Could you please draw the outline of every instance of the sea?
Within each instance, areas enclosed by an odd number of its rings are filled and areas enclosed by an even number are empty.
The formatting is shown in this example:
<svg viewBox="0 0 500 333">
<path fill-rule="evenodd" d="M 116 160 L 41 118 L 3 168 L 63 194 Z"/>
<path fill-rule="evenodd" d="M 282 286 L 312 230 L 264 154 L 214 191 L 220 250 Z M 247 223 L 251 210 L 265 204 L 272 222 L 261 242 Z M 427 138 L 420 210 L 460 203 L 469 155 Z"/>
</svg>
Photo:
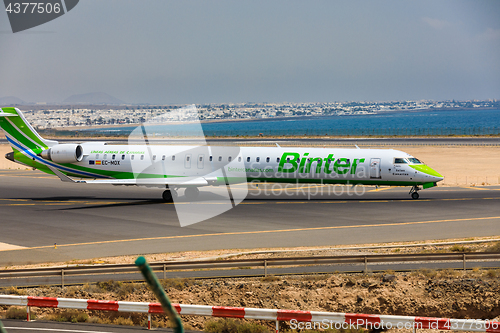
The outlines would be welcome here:
<svg viewBox="0 0 500 333">
<path fill-rule="evenodd" d="M 375 135 L 500 135 L 500 110 L 487 109 L 489 110 L 427 110 L 417 111 L 383 112 L 372 114 L 354 115 L 287 118 L 276 119 L 270 118 L 256 120 L 211 122 L 199 124 L 157 125 L 146 126 L 148 135 L 169 136 L 185 136 L 198 135 L 202 129 L 205 136 L 279 136 L 286 135 L 290 136 L 313 135 L 327 136 L 332 135 L 358 136 Z M 117 127 L 108 127 L 107 126 L 81 130 L 88 133 L 115 135 L 129 135 L 132 131 L 137 130 L 137 126 Z"/>
</svg>

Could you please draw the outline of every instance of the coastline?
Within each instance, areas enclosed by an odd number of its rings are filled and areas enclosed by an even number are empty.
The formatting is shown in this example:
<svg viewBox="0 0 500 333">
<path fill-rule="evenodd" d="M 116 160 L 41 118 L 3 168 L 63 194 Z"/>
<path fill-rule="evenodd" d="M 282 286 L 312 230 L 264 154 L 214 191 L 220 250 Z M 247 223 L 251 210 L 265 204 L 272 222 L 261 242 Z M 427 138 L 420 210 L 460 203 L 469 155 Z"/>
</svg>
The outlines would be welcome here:
<svg viewBox="0 0 500 333">
<path fill-rule="evenodd" d="M 395 114 L 428 112 L 435 111 L 473 111 L 498 110 L 495 108 L 427 108 L 429 109 L 407 110 L 397 110 L 377 111 L 373 113 L 365 114 L 330 115 L 321 115 L 307 116 L 307 115 L 283 117 L 261 118 L 250 118 L 228 119 L 217 119 L 201 120 L 200 124 L 220 124 L 224 123 L 257 122 L 282 121 L 294 121 L 329 118 L 340 117 L 351 117 L 373 115 Z M 68 131 L 75 130 L 88 130 L 104 128 L 121 128 L 138 126 L 141 123 L 131 123 L 127 124 L 115 124 L 111 125 L 107 124 L 103 125 L 87 126 L 73 126 L 57 127 L 46 129 L 43 131 L 57 130 L 55 131 L 68 130 Z M 172 122 L 144 124 L 144 126 L 173 125 L 177 126 L 180 125 L 193 124 L 197 123 L 192 121 L 190 122 Z"/>
</svg>

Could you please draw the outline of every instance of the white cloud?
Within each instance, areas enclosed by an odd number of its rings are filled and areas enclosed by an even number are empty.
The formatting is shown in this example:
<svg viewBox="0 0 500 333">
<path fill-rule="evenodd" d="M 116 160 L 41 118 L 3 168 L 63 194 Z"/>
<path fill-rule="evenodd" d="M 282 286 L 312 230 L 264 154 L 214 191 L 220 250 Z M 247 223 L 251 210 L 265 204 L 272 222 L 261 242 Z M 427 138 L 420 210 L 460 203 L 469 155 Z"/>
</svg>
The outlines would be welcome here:
<svg viewBox="0 0 500 333">
<path fill-rule="evenodd" d="M 495 41 L 500 40 L 500 29 L 487 28 L 481 35 L 480 33 L 480 39 L 487 41 Z"/>
<path fill-rule="evenodd" d="M 439 29 L 440 30 L 445 28 L 452 25 L 451 24 L 451 23 L 447 21 L 443 20 L 436 19 L 428 17 L 424 17 L 423 16 L 422 21 L 431 27 L 435 29 Z"/>
</svg>

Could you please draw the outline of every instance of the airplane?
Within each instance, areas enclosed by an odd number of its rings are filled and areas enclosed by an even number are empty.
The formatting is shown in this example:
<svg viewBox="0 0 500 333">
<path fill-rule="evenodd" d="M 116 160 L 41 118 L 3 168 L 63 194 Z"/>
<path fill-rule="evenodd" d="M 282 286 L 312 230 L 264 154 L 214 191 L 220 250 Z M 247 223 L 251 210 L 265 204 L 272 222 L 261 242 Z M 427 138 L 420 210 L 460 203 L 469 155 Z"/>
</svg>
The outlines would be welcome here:
<svg viewBox="0 0 500 333">
<path fill-rule="evenodd" d="M 365 185 L 386 186 L 411 186 L 410 193 L 411 199 L 418 199 L 420 190 L 437 186 L 437 182 L 443 180 L 443 176 L 416 158 L 402 151 L 390 149 L 368 149 L 326 148 L 271 147 L 246 147 L 143 145 L 113 145 L 103 142 L 63 143 L 42 138 L 26 119 L 19 109 L 11 107 L 0 108 L 0 126 L 4 131 L 13 151 L 5 155 L 8 160 L 57 176 L 64 182 L 95 184 L 130 185 L 156 187 L 164 189 L 162 197 L 167 202 L 178 196 L 178 190 L 182 188 L 187 200 L 196 200 L 200 187 L 227 185 L 229 177 L 235 183 L 263 182 L 280 183 Z"/>
</svg>

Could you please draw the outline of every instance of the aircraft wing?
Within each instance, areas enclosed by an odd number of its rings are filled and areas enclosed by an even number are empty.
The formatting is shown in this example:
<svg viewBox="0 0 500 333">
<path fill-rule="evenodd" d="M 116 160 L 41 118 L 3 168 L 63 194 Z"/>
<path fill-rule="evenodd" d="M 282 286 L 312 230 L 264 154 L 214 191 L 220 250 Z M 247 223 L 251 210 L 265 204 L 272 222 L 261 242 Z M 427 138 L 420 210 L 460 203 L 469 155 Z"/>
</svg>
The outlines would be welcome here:
<svg viewBox="0 0 500 333">
<path fill-rule="evenodd" d="M 84 180 L 75 180 L 67 176 L 57 169 L 53 167 L 49 166 L 50 169 L 64 182 L 98 184 L 123 185 L 152 185 L 150 186 L 159 185 L 164 185 L 181 186 L 179 187 L 188 186 L 207 186 L 211 183 L 215 182 L 218 179 L 215 177 L 211 178 L 197 177 L 182 177 L 160 178 L 148 178 L 126 179 L 106 179 Z"/>
<path fill-rule="evenodd" d="M 80 182 L 92 184 L 101 184 L 124 185 L 165 185 L 188 186 L 207 186 L 209 183 L 205 178 L 201 177 L 178 177 L 174 178 L 149 178 L 127 179 L 105 179 L 87 180 L 77 181 Z"/>
</svg>

